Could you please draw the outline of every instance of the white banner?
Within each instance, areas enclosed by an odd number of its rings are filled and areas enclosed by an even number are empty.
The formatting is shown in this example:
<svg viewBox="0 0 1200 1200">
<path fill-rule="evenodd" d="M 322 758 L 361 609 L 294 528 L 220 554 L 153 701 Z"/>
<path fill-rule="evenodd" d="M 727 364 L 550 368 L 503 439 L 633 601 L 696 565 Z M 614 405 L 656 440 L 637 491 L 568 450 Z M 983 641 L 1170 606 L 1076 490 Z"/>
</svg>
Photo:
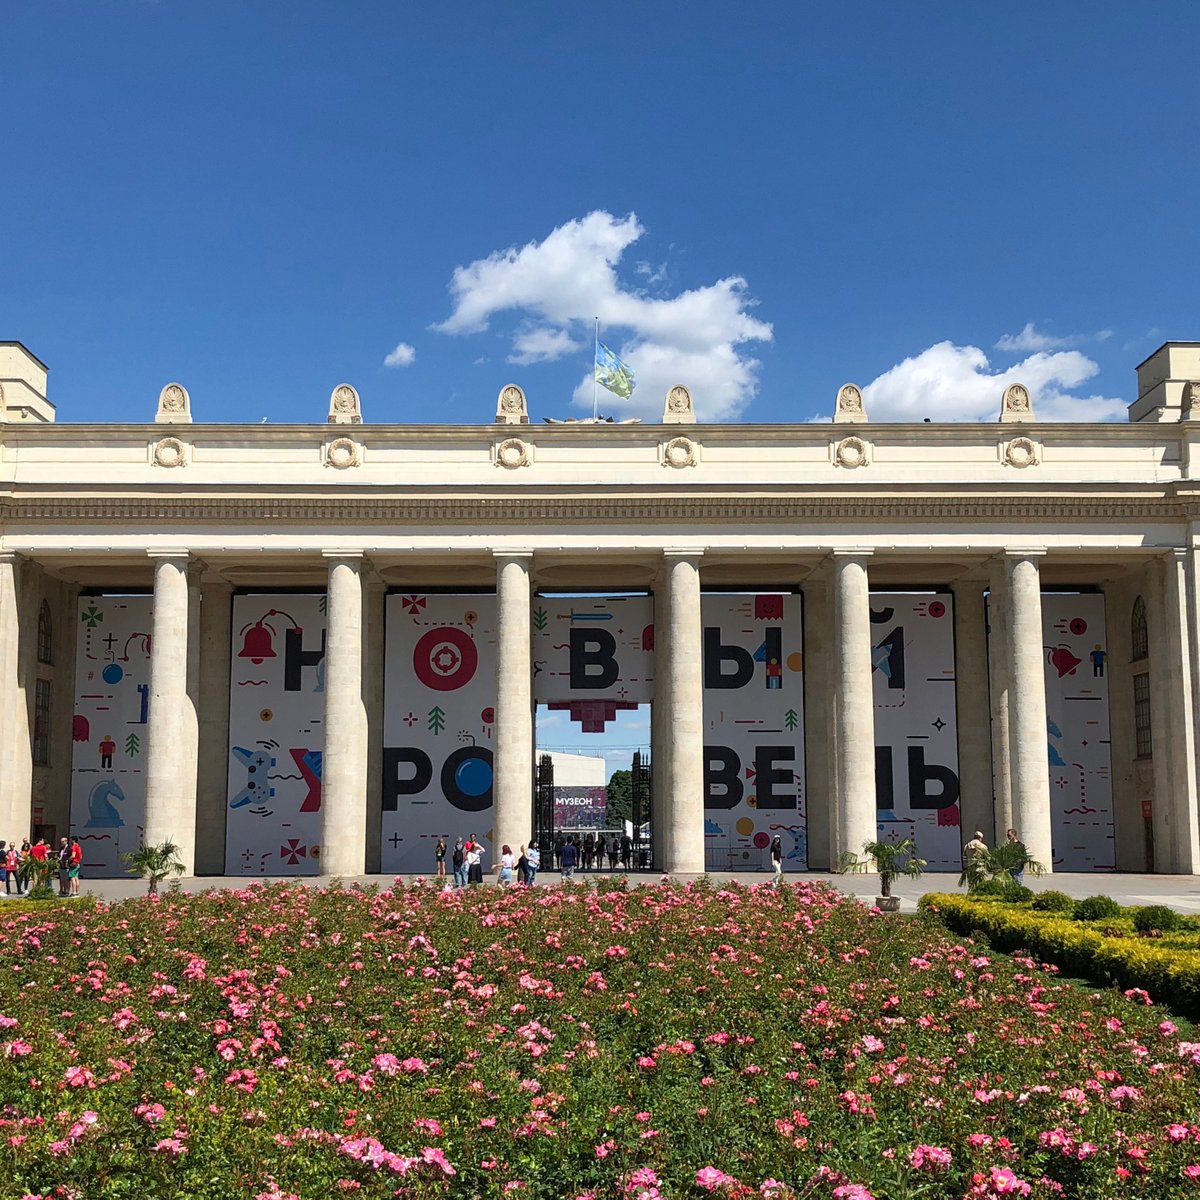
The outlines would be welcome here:
<svg viewBox="0 0 1200 1200">
<path fill-rule="evenodd" d="M 874 593 L 870 594 L 876 759 L 877 818 L 879 838 L 897 841 L 911 834 L 930 871 L 960 871 L 961 851 L 952 596 L 948 594 Z"/>
<path fill-rule="evenodd" d="M 381 864 L 384 872 L 434 874 L 437 837 L 447 838 L 447 874 L 454 838 L 474 833 L 490 842 L 492 831 L 493 744 L 497 682 L 496 653 L 496 599 L 494 595 L 393 594 L 386 600 L 385 702 Z M 495 846 L 484 867 L 491 868 L 500 849 Z"/>
<path fill-rule="evenodd" d="M 137 850 L 141 844 L 144 820 L 152 601 L 151 596 L 97 596 L 80 598 L 76 660 L 71 799 L 71 833 L 79 837 L 84 855 L 83 876 L 95 878 L 121 876 L 127 872 L 120 856 Z"/>
<path fill-rule="evenodd" d="M 1107 652 L 1104 595 L 1044 593 L 1042 599 L 1053 864 L 1054 871 L 1080 872 L 1115 869 L 1110 757 Z"/>
<path fill-rule="evenodd" d="M 571 716 L 580 721 L 584 732 L 600 732 L 618 709 L 630 709 L 653 700 L 654 682 L 654 613 L 652 596 L 584 596 L 569 598 L 536 597 L 533 608 L 534 700 L 539 703 L 577 702 Z M 593 713 L 581 706 L 590 701 L 606 707 Z"/>
<path fill-rule="evenodd" d="M 807 870 L 806 805 L 803 750 L 804 728 L 801 598 L 793 594 L 703 594 L 702 598 L 705 766 L 706 776 L 705 832 L 706 866 L 713 870 L 771 870 L 770 841 L 777 834 L 781 837 L 786 870 Z"/>
<path fill-rule="evenodd" d="M 235 596 L 233 604 L 226 853 L 226 872 L 231 875 L 273 876 L 320 874 L 321 758 L 324 746 L 326 609 L 325 595 L 255 594 Z"/>
</svg>

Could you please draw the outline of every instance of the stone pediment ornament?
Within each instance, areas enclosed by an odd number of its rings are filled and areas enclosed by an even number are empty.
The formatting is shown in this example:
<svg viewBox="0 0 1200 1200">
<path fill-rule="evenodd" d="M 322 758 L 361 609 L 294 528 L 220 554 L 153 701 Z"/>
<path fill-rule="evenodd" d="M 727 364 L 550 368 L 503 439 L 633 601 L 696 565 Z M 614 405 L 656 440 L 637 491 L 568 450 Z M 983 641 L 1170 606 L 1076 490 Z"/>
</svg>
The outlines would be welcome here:
<svg viewBox="0 0 1200 1200">
<path fill-rule="evenodd" d="M 1184 383 L 1181 400 L 1182 420 L 1189 421 L 1200 421 L 1200 381 L 1189 381 Z"/>
<path fill-rule="evenodd" d="M 355 424 L 362 423 L 361 403 L 359 395 L 354 387 L 344 383 L 338 385 L 331 394 L 327 423 L 336 424 Z"/>
<path fill-rule="evenodd" d="M 831 461 L 834 466 L 853 469 L 870 465 L 870 445 L 861 438 L 850 435 L 831 445 Z"/>
<path fill-rule="evenodd" d="M 188 465 L 188 447 L 180 439 L 173 437 L 166 437 L 161 439 L 151 447 L 152 461 L 154 465 L 167 468 L 182 467 Z"/>
<path fill-rule="evenodd" d="M 1021 469 L 1032 466 L 1039 465 L 1041 460 L 1041 446 L 1031 438 L 1021 436 L 1001 444 L 1001 460 L 1003 465 Z"/>
<path fill-rule="evenodd" d="M 840 388 L 835 403 L 834 423 L 867 423 L 867 416 L 861 390 L 858 386 L 852 383 L 847 383 Z"/>
<path fill-rule="evenodd" d="M 682 436 L 671 439 L 663 444 L 660 451 L 661 466 L 681 469 L 696 466 L 699 460 L 700 450 L 699 443 L 687 437 Z"/>
<path fill-rule="evenodd" d="M 165 386 L 160 393 L 155 419 L 155 423 L 191 423 L 190 397 L 185 387 L 175 381 Z"/>
<path fill-rule="evenodd" d="M 325 455 L 325 466 L 340 470 L 356 467 L 362 465 L 363 451 L 362 445 L 351 437 L 342 437 L 333 440 L 327 444 Z"/>
<path fill-rule="evenodd" d="M 1001 413 L 999 418 L 1000 422 L 1029 422 L 1034 420 L 1031 397 L 1027 388 L 1018 382 L 1007 387 L 1003 393 Z"/>
<path fill-rule="evenodd" d="M 528 424 L 529 420 L 526 397 L 522 389 L 514 384 L 504 385 L 498 395 L 495 423 L 520 424 Z"/>
<path fill-rule="evenodd" d="M 494 449 L 494 465 L 508 469 L 516 469 L 531 465 L 533 457 L 533 449 L 532 445 L 519 438 L 509 438 L 497 443 Z"/>
<path fill-rule="evenodd" d="M 666 394 L 663 418 L 663 423 L 695 423 L 696 419 L 692 398 L 688 389 L 681 385 L 675 385 Z"/>
</svg>

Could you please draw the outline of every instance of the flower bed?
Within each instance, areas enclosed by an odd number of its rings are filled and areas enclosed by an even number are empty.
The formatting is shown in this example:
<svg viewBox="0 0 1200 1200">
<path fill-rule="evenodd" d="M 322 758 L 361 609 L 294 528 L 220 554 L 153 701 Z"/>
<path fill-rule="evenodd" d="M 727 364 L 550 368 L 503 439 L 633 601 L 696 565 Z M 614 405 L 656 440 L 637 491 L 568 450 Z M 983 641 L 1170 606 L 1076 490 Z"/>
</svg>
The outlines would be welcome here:
<svg viewBox="0 0 1200 1200">
<path fill-rule="evenodd" d="M 1193 1020 L 1200 1016 L 1200 955 L 1195 932 L 1189 929 L 1159 938 L 1138 938 L 1129 915 L 1095 922 L 1084 922 L 991 899 L 979 899 L 952 894 L 927 894 L 920 902 L 922 909 L 935 911 L 950 930 L 965 934 L 984 932 L 992 946 L 1005 951 L 1026 951 L 1069 972 L 1126 989 L 1142 989 L 1160 1003 L 1168 1004 Z"/>
<path fill-rule="evenodd" d="M 819 885 L 783 887 L 623 887 L 325 892 L 286 885 L 0 917 L 0 944 L 10 969 L 0 994 L 0 1170 L 5 1195 L 224 1199 L 289 1196 L 610 1197 L 633 1200 L 707 1195 L 824 1198 L 1163 1197 L 1200 1189 L 1200 1124 L 1193 1124 L 1200 1048 L 1153 1010 L 1115 994 L 1095 995 L 1055 980 L 1053 968 L 979 953 L 928 919 L 885 919 Z"/>
</svg>

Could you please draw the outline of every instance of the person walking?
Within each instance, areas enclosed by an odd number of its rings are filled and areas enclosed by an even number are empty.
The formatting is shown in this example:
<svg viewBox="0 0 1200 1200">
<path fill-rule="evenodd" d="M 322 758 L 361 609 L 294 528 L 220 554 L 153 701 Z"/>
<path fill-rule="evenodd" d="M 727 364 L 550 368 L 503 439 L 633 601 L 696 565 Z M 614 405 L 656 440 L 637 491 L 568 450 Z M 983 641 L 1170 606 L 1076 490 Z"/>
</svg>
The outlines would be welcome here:
<svg viewBox="0 0 1200 1200">
<path fill-rule="evenodd" d="M 68 874 L 70 895 L 77 898 L 79 894 L 79 881 L 83 858 L 82 848 L 78 837 L 72 837 L 70 849 Z"/>
<path fill-rule="evenodd" d="M 440 878 L 445 876 L 445 862 L 447 849 L 444 837 L 439 836 L 435 849 L 436 876 Z"/>
<path fill-rule="evenodd" d="M 559 857 L 560 865 L 560 870 L 563 880 L 572 880 L 578 861 L 578 851 L 573 840 L 565 840 L 561 848 Z"/>
<path fill-rule="evenodd" d="M 4 866 L 6 877 L 5 882 L 6 894 L 15 894 L 19 896 L 25 893 L 22 881 L 23 866 L 16 842 L 14 841 L 7 844 L 4 854 Z M 4 843 L 0 843 L 0 847 L 4 847 Z"/>
<path fill-rule="evenodd" d="M 498 881 L 501 886 L 513 883 L 515 860 L 511 847 L 505 843 L 502 848 Z"/>
<path fill-rule="evenodd" d="M 772 840 L 770 847 L 770 852 L 774 873 L 774 882 L 777 886 L 782 883 L 783 875 L 783 856 L 781 836 L 777 834 Z"/>
<path fill-rule="evenodd" d="M 527 877 L 526 881 L 529 886 L 534 886 L 538 870 L 540 866 L 540 850 L 537 844 L 532 844 L 528 847 L 527 854 Z"/>
<path fill-rule="evenodd" d="M 467 884 L 467 872 L 465 862 L 465 851 L 463 839 L 459 836 L 456 840 L 452 855 L 452 862 L 454 882 L 455 887 L 465 888 Z"/>
</svg>

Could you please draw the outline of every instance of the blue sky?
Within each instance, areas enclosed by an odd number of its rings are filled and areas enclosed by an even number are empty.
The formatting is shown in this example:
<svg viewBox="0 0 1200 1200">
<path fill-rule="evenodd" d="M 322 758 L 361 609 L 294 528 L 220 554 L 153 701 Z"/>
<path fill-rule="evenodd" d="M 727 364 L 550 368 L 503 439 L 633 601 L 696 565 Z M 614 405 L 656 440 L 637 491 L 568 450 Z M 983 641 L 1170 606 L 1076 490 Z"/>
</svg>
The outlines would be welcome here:
<svg viewBox="0 0 1200 1200">
<path fill-rule="evenodd" d="M 1164 340 L 1200 338 L 1196 277 L 1198 122 L 1184 48 L 1200 39 L 1200 10 L 1193 4 L 798 4 L 328 3 L 207 0 L 8 0 L 4 17 L 4 188 L 0 190 L 0 339 L 20 339 L 51 367 L 50 393 L 64 421 L 149 419 L 167 380 L 188 386 L 197 420 L 323 420 L 334 384 L 357 385 L 368 421 L 491 421 L 498 389 L 511 380 L 526 388 L 533 417 L 590 414 L 591 317 L 605 315 L 604 339 L 636 367 L 640 384 L 629 404 L 601 396 L 603 413 L 657 418 L 669 383 L 689 384 L 703 418 L 777 422 L 827 416 L 841 382 L 865 384 L 872 419 L 993 417 L 1005 382 L 1028 382 L 1042 417 L 1119 418 L 1134 395 L 1134 366 Z"/>
</svg>

